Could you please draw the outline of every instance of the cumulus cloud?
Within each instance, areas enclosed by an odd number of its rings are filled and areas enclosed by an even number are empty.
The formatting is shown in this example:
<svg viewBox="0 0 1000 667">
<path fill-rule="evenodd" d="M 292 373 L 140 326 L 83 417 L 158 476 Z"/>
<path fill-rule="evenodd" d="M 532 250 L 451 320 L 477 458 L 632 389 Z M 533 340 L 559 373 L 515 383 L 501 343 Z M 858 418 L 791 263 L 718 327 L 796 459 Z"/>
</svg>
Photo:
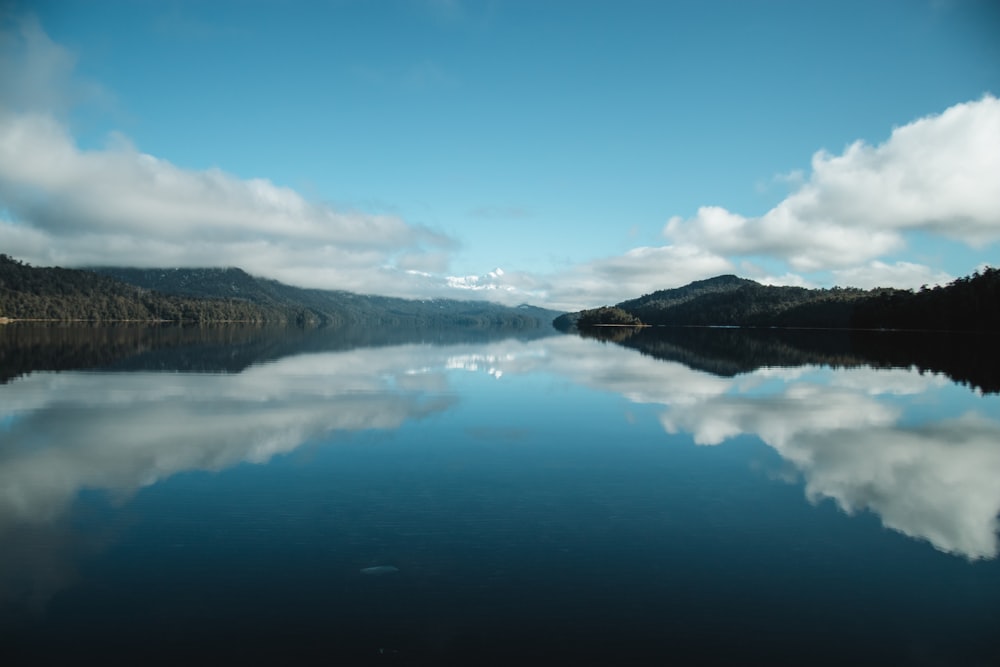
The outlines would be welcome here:
<svg viewBox="0 0 1000 667">
<path fill-rule="evenodd" d="M 833 271 L 837 284 L 868 289 L 876 287 L 889 286 L 905 289 L 915 289 L 925 285 L 931 286 L 947 284 L 956 278 L 945 272 L 936 270 L 923 265 L 902 261 L 889 264 L 876 260 L 865 265 Z"/>
<path fill-rule="evenodd" d="M 140 151 L 124 135 L 112 135 L 105 147 L 91 151 L 79 148 L 62 113 L 85 96 L 100 93 L 99 87 L 79 85 L 73 75 L 75 56 L 50 40 L 35 20 L 23 19 L 0 36 L 0 201 L 5 212 L 0 221 L 0 245 L 5 252 L 36 263 L 76 266 L 118 264 L 142 266 L 240 266 L 251 272 L 304 285 L 406 295 L 413 289 L 405 280 L 407 270 L 444 270 L 454 243 L 446 236 L 394 216 L 337 210 L 308 200 L 295 191 L 262 178 L 243 179 L 220 169 L 192 171 Z"/>
<path fill-rule="evenodd" d="M 576 265 L 561 273 L 539 281 L 539 285 L 546 295 L 547 300 L 553 307 L 571 310 L 615 303 L 663 288 L 682 285 L 691 281 L 733 271 L 733 264 L 725 258 L 692 245 L 673 245 L 660 247 L 639 247 L 620 255 L 594 260 Z"/>
<path fill-rule="evenodd" d="M 75 265 L 122 264 L 145 266 L 200 266 L 239 265 L 249 271 L 276 277 L 294 276 L 299 284 L 338 285 L 347 288 L 390 288 L 389 270 L 420 264 L 420 255 L 430 255 L 429 265 L 441 266 L 441 252 L 451 244 L 446 237 L 391 216 L 338 211 L 308 201 L 296 192 L 263 179 L 242 179 L 220 170 L 190 171 L 143 153 L 122 139 L 101 150 L 79 150 L 63 125 L 50 115 L 2 113 L 0 117 L 0 198 L 16 221 L 0 222 L 0 243 L 9 253 L 46 263 Z"/>
<path fill-rule="evenodd" d="M 708 206 L 700 207 L 695 218 L 685 221 L 678 217 L 672 218 L 665 227 L 664 234 L 676 242 L 693 244 L 723 255 L 769 255 L 786 261 L 795 269 L 801 271 L 815 271 L 848 264 L 889 253 L 902 247 L 902 238 L 894 232 L 844 226 L 832 220 L 800 220 L 780 205 L 761 218 L 753 219 L 732 213 L 720 207 Z"/>
<path fill-rule="evenodd" d="M 660 247 L 637 247 L 619 255 L 590 260 L 545 273 L 515 266 L 496 272 L 458 276 L 448 272 L 457 244 L 445 235 L 396 216 L 333 208 L 265 178 L 243 178 L 220 169 L 190 170 L 144 152 L 118 133 L 102 148 L 82 149 L 70 130 L 69 111 L 79 103 L 107 103 L 112 96 L 97 84 L 81 81 L 75 73 L 76 55 L 50 40 L 36 20 L 26 18 L 0 28 L 0 248 L 7 253 L 39 265 L 238 266 L 254 274 L 297 285 L 418 298 L 442 297 L 486 299 L 512 305 L 528 302 L 571 311 L 611 303 L 723 273 L 740 272 L 769 284 L 919 287 L 950 281 L 945 272 L 898 258 L 912 232 L 945 236 L 977 248 L 1000 240 L 1000 153 L 1000 101 L 990 95 L 899 127 L 880 145 L 857 141 L 838 155 L 816 152 L 810 173 L 794 172 L 782 178 L 794 191 L 761 217 L 748 217 L 720 207 L 704 206 L 691 219 L 671 218 L 662 231 L 670 243 Z M 469 216 L 487 220 L 530 216 L 520 205 L 476 208 Z M 745 270 L 764 257 L 767 270 Z"/>
<path fill-rule="evenodd" d="M 810 179 L 762 217 L 746 217 L 719 207 L 705 206 L 691 219 L 672 218 L 664 228 L 664 235 L 676 243 L 689 243 L 723 255 L 767 255 L 786 261 L 797 271 L 812 271 L 852 267 L 905 247 L 905 231 L 920 231 L 938 234 L 977 247 L 1000 240 L 1000 151 L 1000 100 L 988 95 L 981 100 L 954 105 L 939 115 L 925 117 L 894 130 L 887 142 L 874 146 L 858 140 L 838 156 L 821 151 L 813 156 Z"/>
<path fill-rule="evenodd" d="M 884 258 L 905 250 L 911 231 L 946 237 L 976 248 L 1000 240 L 1000 156 L 1000 100 L 988 95 L 980 100 L 954 105 L 941 114 L 923 118 L 896 129 L 883 144 L 852 143 L 840 156 L 821 151 L 814 155 L 808 179 L 798 171 L 783 179 L 796 190 L 761 217 L 748 217 L 717 206 L 701 206 L 693 218 L 671 217 L 662 231 L 669 245 L 636 248 L 624 254 L 580 264 L 543 281 L 542 291 L 553 306 L 572 310 L 617 302 L 646 293 L 729 272 L 739 272 L 763 283 L 811 287 L 836 284 L 866 288 L 879 287 L 916 288 L 950 282 L 954 277 L 943 271 L 909 261 L 886 262 Z M 780 267 L 778 275 L 756 267 L 751 258 L 767 258 Z"/>
</svg>

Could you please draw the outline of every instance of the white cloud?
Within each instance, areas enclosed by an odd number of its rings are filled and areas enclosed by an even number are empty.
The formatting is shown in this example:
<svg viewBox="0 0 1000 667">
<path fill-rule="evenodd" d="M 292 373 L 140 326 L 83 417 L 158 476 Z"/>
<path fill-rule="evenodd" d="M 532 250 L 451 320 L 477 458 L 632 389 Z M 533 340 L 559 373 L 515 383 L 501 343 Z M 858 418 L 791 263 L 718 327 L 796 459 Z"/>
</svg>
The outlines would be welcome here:
<svg viewBox="0 0 1000 667">
<path fill-rule="evenodd" d="M 445 276 L 444 281 L 451 293 L 442 295 L 454 297 L 459 295 L 511 305 L 530 303 L 537 305 L 547 305 L 551 302 L 546 289 L 548 285 L 536 276 L 526 272 L 508 271 L 498 267 L 481 275 Z M 427 288 L 437 294 L 433 285 L 429 284 Z"/>
<path fill-rule="evenodd" d="M 138 150 L 124 135 L 113 134 L 104 148 L 85 151 L 78 146 L 63 117 L 72 105 L 104 94 L 98 86 L 79 83 L 74 75 L 75 55 L 50 40 L 35 19 L 27 18 L 0 33 L 0 210 L 0 246 L 4 252 L 40 265 L 239 266 L 255 274 L 304 285 L 408 296 L 424 286 L 407 282 L 408 271 L 444 271 L 454 244 L 449 238 L 394 216 L 339 210 L 307 200 L 295 191 L 262 178 L 244 179 L 216 168 L 194 172 Z"/>
<path fill-rule="evenodd" d="M 954 277 L 942 271 L 937 271 L 927 266 L 901 261 L 890 265 L 876 260 L 862 266 L 832 271 L 837 284 L 868 289 L 889 286 L 905 289 L 917 289 L 924 285 L 932 286 L 948 284 Z"/>
<path fill-rule="evenodd" d="M 330 278 L 352 285 L 374 280 L 372 268 L 393 265 L 396 254 L 406 254 L 406 267 L 414 264 L 413 256 L 430 250 L 438 256 L 449 240 L 424 228 L 409 225 L 396 217 L 340 212 L 306 200 L 296 192 L 263 179 L 241 179 L 220 170 L 190 171 L 140 152 L 121 139 L 105 150 L 81 151 L 60 123 L 47 114 L 0 114 L 0 198 L 19 222 L 0 223 L 0 242 L 11 254 L 33 256 L 40 248 L 50 248 L 48 259 L 75 265 L 95 263 L 123 263 L 147 266 L 178 265 L 237 265 L 269 276 L 294 265 L 326 270 Z"/>
<path fill-rule="evenodd" d="M 708 206 L 700 208 L 694 218 L 685 221 L 676 216 L 669 221 L 664 229 L 664 235 L 678 243 L 693 244 L 723 255 L 764 255 L 779 258 L 799 271 L 816 271 L 835 266 L 845 266 L 902 248 L 903 240 L 896 232 L 846 227 L 830 220 L 818 221 L 806 221 L 795 218 L 789 210 L 780 205 L 761 218 L 747 218 L 718 207 Z"/>
<path fill-rule="evenodd" d="M 547 301 L 554 307 L 573 310 L 615 303 L 647 293 L 732 271 L 734 266 L 725 258 L 691 245 L 674 245 L 659 247 L 641 247 L 633 249 L 622 255 L 599 259 L 579 264 L 542 282 Z"/>
<path fill-rule="evenodd" d="M 875 147 L 858 140 L 838 156 L 821 151 L 814 155 L 809 180 L 763 216 L 751 219 L 715 206 L 702 207 L 692 219 L 671 218 L 663 234 L 676 243 L 689 243 L 723 255 L 768 255 L 788 262 L 795 270 L 808 271 L 853 267 L 904 247 L 906 231 L 922 231 L 953 238 L 975 247 L 1000 240 L 1000 150 L 1000 100 L 988 95 L 981 100 L 955 105 L 939 115 L 929 116 L 895 129 L 888 140 Z"/>
<path fill-rule="evenodd" d="M 940 115 L 926 117 L 894 130 L 888 140 L 876 147 L 857 141 L 837 157 L 821 151 L 814 156 L 808 180 L 798 171 L 781 178 L 797 189 L 760 218 L 747 217 L 716 206 L 702 206 L 693 219 L 671 218 L 662 231 L 671 243 L 665 246 L 635 248 L 622 255 L 586 262 L 540 281 L 548 304 L 569 310 L 614 303 L 646 293 L 737 270 L 765 284 L 817 287 L 829 281 L 846 286 L 915 288 L 949 282 L 954 277 L 943 271 L 908 261 L 885 262 L 881 257 L 906 249 L 908 231 L 917 231 L 954 238 L 974 248 L 1000 239 L 1000 153 L 1000 101 L 989 95 L 980 100 L 953 106 Z M 791 270 L 771 274 L 743 258 L 766 257 Z M 809 275 L 829 270 L 826 276 Z"/>
<path fill-rule="evenodd" d="M 529 302 L 570 311 L 607 304 L 724 273 L 735 273 L 766 257 L 768 269 L 749 273 L 764 284 L 821 285 L 831 281 L 850 286 L 917 287 L 951 280 L 944 272 L 907 261 L 888 262 L 885 256 L 905 249 L 909 231 L 948 236 L 975 247 L 1000 240 L 1000 143 L 1000 101 L 990 95 L 897 128 L 883 144 L 852 143 L 841 155 L 816 152 L 809 175 L 796 171 L 777 178 L 795 190 L 759 219 L 712 206 L 701 207 L 692 219 L 672 218 L 663 229 L 669 245 L 634 248 L 620 255 L 591 260 L 546 273 L 515 267 L 503 273 L 484 271 L 481 275 L 449 276 L 448 269 L 457 244 L 444 235 L 396 216 L 333 208 L 263 178 L 242 178 L 219 169 L 192 171 L 143 152 L 122 135 L 112 135 L 104 148 L 85 150 L 78 146 L 64 117 L 79 102 L 108 101 L 108 92 L 75 76 L 75 54 L 50 40 L 35 20 L 27 19 L 0 33 L 0 249 L 38 265 L 238 266 L 252 273 L 296 285 L 421 298 L 442 297 L 487 299 L 512 305 Z M 528 216 L 521 205 L 479 208 L 470 215 L 490 219 Z M 436 70 L 427 66 L 415 80 L 433 82 Z"/>
<path fill-rule="evenodd" d="M 783 286 L 789 286 L 809 288 L 815 288 L 817 285 L 801 276 L 793 273 L 787 272 L 781 276 L 765 275 L 755 275 L 751 273 L 746 276 L 764 285 Z"/>
</svg>

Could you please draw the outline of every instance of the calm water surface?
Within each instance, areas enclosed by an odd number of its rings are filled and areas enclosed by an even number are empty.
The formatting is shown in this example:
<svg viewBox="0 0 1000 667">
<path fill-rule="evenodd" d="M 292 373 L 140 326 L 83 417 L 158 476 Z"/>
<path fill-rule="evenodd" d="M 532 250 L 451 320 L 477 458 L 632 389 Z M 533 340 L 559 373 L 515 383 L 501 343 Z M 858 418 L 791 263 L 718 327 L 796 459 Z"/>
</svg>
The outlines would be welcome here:
<svg viewBox="0 0 1000 667">
<path fill-rule="evenodd" d="M 178 340 L 135 348 L 106 338 L 51 361 L 53 345 L 22 346 L 0 358 L 8 367 L 0 392 L 0 661 L 3 665 L 62 663 L 88 655 L 110 659 L 196 663 L 252 658 L 315 664 L 720 664 L 1000 665 L 1000 564 L 997 560 L 1000 501 L 1000 401 L 997 394 L 907 367 L 768 365 L 718 374 L 627 347 L 569 336 L 359 345 L 244 338 L 231 346 Z"/>
</svg>

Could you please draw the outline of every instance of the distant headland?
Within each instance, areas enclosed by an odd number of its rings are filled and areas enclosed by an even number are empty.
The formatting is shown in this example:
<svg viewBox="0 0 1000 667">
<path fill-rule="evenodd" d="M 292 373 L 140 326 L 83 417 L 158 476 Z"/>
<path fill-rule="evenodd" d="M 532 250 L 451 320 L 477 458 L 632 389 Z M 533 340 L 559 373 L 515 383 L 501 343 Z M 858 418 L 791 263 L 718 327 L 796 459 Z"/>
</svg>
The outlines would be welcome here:
<svg viewBox="0 0 1000 667">
<path fill-rule="evenodd" d="M 584 330 L 604 325 L 720 326 L 837 329 L 893 329 L 941 331 L 1000 331 L 1000 269 L 986 267 L 968 276 L 957 279 L 946 286 L 924 287 L 918 291 L 884 288 L 869 290 L 837 287 L 825 289 L 765 285 L 730 274 L 694 282 L 679 288 L 662 290 L 617 304 L 561 315 L 553 323 L 561 331 Z"/>
</svg>

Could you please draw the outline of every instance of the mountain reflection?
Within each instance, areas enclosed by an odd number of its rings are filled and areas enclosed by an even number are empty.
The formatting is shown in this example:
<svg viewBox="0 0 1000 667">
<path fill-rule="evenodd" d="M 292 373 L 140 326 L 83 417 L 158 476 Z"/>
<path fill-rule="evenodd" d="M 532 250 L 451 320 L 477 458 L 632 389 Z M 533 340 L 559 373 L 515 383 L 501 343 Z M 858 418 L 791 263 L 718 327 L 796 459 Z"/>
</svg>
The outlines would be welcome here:
<svg viewBox="0 0 1000 667">
<path fill-rule="evenodd" d="M 794 367 L 806 365 L 823 365 L 835 367 L 894 367 L 946 374 L 957 382 L 987 393 L 1000 393 L 1000 351 L 992 337 L 984 334 L 913 331 L 829 330 L 686 327 L 636 328 L 632 327 L 609 327 L 590 330 L 585 335 L 625 346 L 662 360 L 676 361 L 693 368 L 724 376 L 731 376 L 765 367 Z"/>
</svg>

